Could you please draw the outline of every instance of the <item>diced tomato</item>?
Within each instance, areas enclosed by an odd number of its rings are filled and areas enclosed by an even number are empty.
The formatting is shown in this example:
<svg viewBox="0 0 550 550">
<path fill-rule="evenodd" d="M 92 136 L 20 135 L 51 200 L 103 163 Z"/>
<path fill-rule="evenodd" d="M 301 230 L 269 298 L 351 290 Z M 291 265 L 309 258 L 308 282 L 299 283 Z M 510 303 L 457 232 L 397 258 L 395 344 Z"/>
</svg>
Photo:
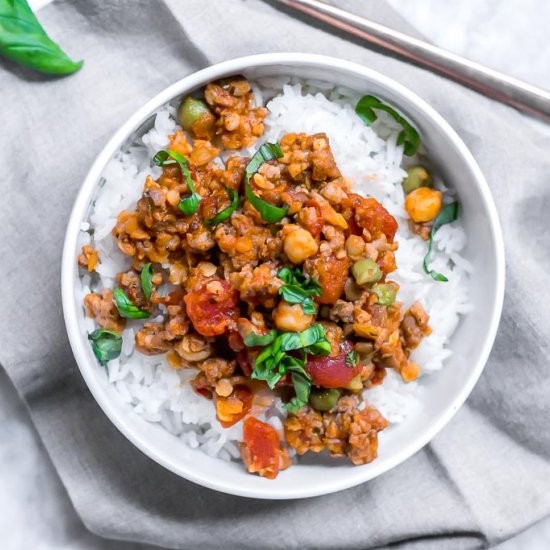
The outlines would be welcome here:
<svg viewBox="0 0 550 550">
<path fill-rule="evenodd" d="M 238 292 L 234 289 L 228 281 L 223 280 L 215 282 L 220 284 L 215 291 L 209 291 L 208 286 L 214 283 L 210 283 L 200 289 L 189 293 L 184 297 L 187 313 L 195 329 L 203 336 L 219 336 L 225 332 L 231 320 L 236 319 L 237 315 Z"/>
<path fill-rule="evenodd" d="M 247 468 L 250 473 L 257 473 L 261 476 L 269 479 L 273 479 L 277 476 L 280 466 L 281 451 L 279 435 L 275 429 L 270 425 L 260 421 L 254 417 L 250 417 L 245 421 L 243 430 L 244 442 L 242 449 L 242 454 L 243 460 Z"/>
<path fill-rule="evenodd" d="M 388 242 L 393 242 L 398 226 L 397 222 L 393 216 L 375 199 L 371 197 L 365 198 L 355 194 L 350 194 L 347 198 L 342 201 L 343 208 L 351 208 L 355 214 L 353 217 L 355 222 L 362 228 L 368 230 L 373 239 L 378 239 L 383 233 L 386 237 Z"/>
<path fill-rule="evenodd" d="M 344 286 L 349 273 L 349 262 L 347 258 L 339 259 L 333 256 L 327 257 L 319 257 L 315 262 L 315 268 L 318 275 L 319 282 L 322 288 L 322 295 L 315 298 L 318 303 L 325 304 L 334 304 L 342 295 L 344 291 Z"/>
<path fill-rule="evenodd" d="M 225 428 L 232 426 L 244 417 L 250 410 L 252 405 L 253 397 L 252 391 L 247 386 L 237 386 L 231 395 L 226 397 L 215 396 L 217 417 L 221 425 Z"/>
<path fill-rule="evenodd" d="M 308 225 L 306 228 L 315 238 L 319 236 L 321 232 L 323 225 L 324 221 L 321 207 L 316 201 L 312 199 L 308 199 L 305 203 L 306 207 L 312 207 L 316 209 L 317 215 L 316 219 L 314 223 Z"/>
<path fill-rule="evenodd" d="M 362 365 L 360 364 L 354 367 L 346 366 L 346 355 L 353 350 L 353 345 L 348 341 L 344 341 L 340 348 L 340 352 L 336 357 L 324 356 L 309 356 L 305 367 L 307 371 L 311 376 L 314 385 L 329 388 L 346 388 L 354 378 L 361 373 Z"/>
</svg>

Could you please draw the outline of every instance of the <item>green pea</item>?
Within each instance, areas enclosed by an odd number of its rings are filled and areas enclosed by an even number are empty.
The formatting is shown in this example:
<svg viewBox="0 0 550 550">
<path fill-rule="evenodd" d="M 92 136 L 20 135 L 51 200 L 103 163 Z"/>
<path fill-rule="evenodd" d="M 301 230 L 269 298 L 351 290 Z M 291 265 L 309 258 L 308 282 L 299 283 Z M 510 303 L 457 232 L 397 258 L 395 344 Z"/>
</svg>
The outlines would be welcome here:
<svg viewBox="0 0 550 550">
<path fill-rule="evenodd" d="M 309 399 L 309 403 L 314 410 L 321 411 L 327 411 L 331 409 L 336 405 L 341 394 L 341 391 L 337 389 L 316 389 L 312 388 Z"/>
<path fill-rule="evenodd" d="M 181 126 L 187 131 L 191 129 L 192 125 L 204 115 L 210 113 L 210 109 L 208 107 L 202 100 L 187 96 L 184 99 L 180 105 L 178 111 L 178 119 Z"/>
<path fill-rule="evenodd" d="M 364 258 L 354 263 L 352 269 L 352 273 L 357 284 L 362 285 L 378 282 L 382 277 L 382 272 L 376 262 L 369 258 Z"/>
<path fill-rule="evenodd" d="M 379 305 L 388 306 L 394 304 L 396 297 L 396 286 L 389 284 L 378 284 L 373 287 L 373 291 L 379 296 L 377 302 Z"/>
<path fill-rule="evenodd" d="M 418 166 L 413 166 L 407 169 L 407 177 L 403 180 L 402 184 L 405 194 L 408 194 L 421 187 L 433 187 L 433 182 L 432 177 L 428 170 L 424 166 L 416 165 Z"/>
</svg>

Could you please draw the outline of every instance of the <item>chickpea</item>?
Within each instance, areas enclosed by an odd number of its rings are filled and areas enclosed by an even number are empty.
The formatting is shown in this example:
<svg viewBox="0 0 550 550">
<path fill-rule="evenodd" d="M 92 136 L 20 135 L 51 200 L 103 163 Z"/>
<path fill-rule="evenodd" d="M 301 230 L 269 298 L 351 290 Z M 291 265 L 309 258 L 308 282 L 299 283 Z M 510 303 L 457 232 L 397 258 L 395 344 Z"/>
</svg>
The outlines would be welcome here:
<svg viewBox="0 0 550 550">
<path fill-rule="evenodd" d="M 304 330 L 313 322 L 313 315 L 305 315 L 300 304 L 296 304 L 292 305 L 282 300 L 278 305 L 274 312 L 274 321 L 277 329 L 292 332 L 299 332 Z"/>
<path fill-rule="evenodd" d="M 298 228 L 287 235 L 284 240 L 284 251 L 292 263 L 299 264 L 318 252 L 318 244 L 310 232 L 302 228 Z"/>
<path fill-rule="evenodd" d="M 365 246 L 366 244 L 362 237 L 355 235 L 350 235 L 347 239 L 345 243 L 345 247 L 347 255 L 352 261 L 356 261 L 360 260 L 363 256 L 365 251 Z"/>
<path fill-rule="evenodd" d="M 433 220 L 440 212 L 442 205 L 442 192 L 425 187 L 420 187 L 409 194 L 405 201 L 405 208 L 411 219 L 417 223 L 427 222 Z"/>
</svg>

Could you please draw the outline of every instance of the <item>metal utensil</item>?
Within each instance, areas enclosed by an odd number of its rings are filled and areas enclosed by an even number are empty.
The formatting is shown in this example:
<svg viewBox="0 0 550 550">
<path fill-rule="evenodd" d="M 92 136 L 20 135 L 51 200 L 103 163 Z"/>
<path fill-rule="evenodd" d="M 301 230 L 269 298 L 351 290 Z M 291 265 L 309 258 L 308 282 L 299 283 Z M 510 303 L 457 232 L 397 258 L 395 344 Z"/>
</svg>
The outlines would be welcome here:
<svg viewBox="0 0 550 550">
<path fill-rule="evenodd" d="M 370 43 L 428 68 L 477 91 L 489 97 L 550 122 L 550 92 L 474 62 L 425 42 L 318 0 L 275 0 L 337 28 L 348 32 Z"/>
</svg>

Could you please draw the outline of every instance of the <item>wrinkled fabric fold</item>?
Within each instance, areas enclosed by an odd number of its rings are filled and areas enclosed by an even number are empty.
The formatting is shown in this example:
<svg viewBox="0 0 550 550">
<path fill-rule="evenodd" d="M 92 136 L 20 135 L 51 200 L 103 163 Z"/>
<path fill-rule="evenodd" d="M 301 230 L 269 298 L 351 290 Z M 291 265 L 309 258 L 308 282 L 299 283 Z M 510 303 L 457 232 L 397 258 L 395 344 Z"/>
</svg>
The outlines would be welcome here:
<svg viewBox="0 0 550 550">
<path fill-rule="evenodd" d="M 39 14 L 49 33 L 69 54 L 86 60 L 83 70 L 69 78 L 55 79 L 33 74 L 6 61 L 0 61 L 0 164 L 2 168 L 0 214 L 0 274 L 4 283 L 3 314 L 0 318 L 0 361 L 29 407 L 37 428 L 76 509 L 86 526 L 102 536 L 178 548 L 331 548 L 467 549 L 484 547 L 512 535 L 550 513 L 550 420 L 548 363 L 550 314 L 547 275 L 550 265 L 550 233 L 545 226 L 550 203 L 550 140 L 538 132 L 522 115 L 426 71 L 372 51 L 324 27 L 306 24 L 304 19 L 276 9 L 274 2 L 257 0 L 180 0 L 152 1 L 76 0 L 54 3 Z M 74 199 L 92 161 L 115 130 L 144 102 L 173 82 L 204 66 L 234 57 L 272 51 L 300 51 L 333 55 L 367 65 L 403 83 L 427 101 L 449 121 L 473 152 L 491 186 L 503 225 L 507 259 L 507 290 L 503 318 L 493 353 L 483 375 L 467 403 L 431 444 L 403 464 L 371 482 L 337 494 L 300 501 L 259 501 L 219 494 L 176 477 L 140 453 L 110 423 L 88 392 L 74 361 L 63 325 L 60 294 L 60 267 L 64 233 Z M 338 0 L 337 5 L 408 32 L 411 27 L 383 1 Z"/>
</svg>

